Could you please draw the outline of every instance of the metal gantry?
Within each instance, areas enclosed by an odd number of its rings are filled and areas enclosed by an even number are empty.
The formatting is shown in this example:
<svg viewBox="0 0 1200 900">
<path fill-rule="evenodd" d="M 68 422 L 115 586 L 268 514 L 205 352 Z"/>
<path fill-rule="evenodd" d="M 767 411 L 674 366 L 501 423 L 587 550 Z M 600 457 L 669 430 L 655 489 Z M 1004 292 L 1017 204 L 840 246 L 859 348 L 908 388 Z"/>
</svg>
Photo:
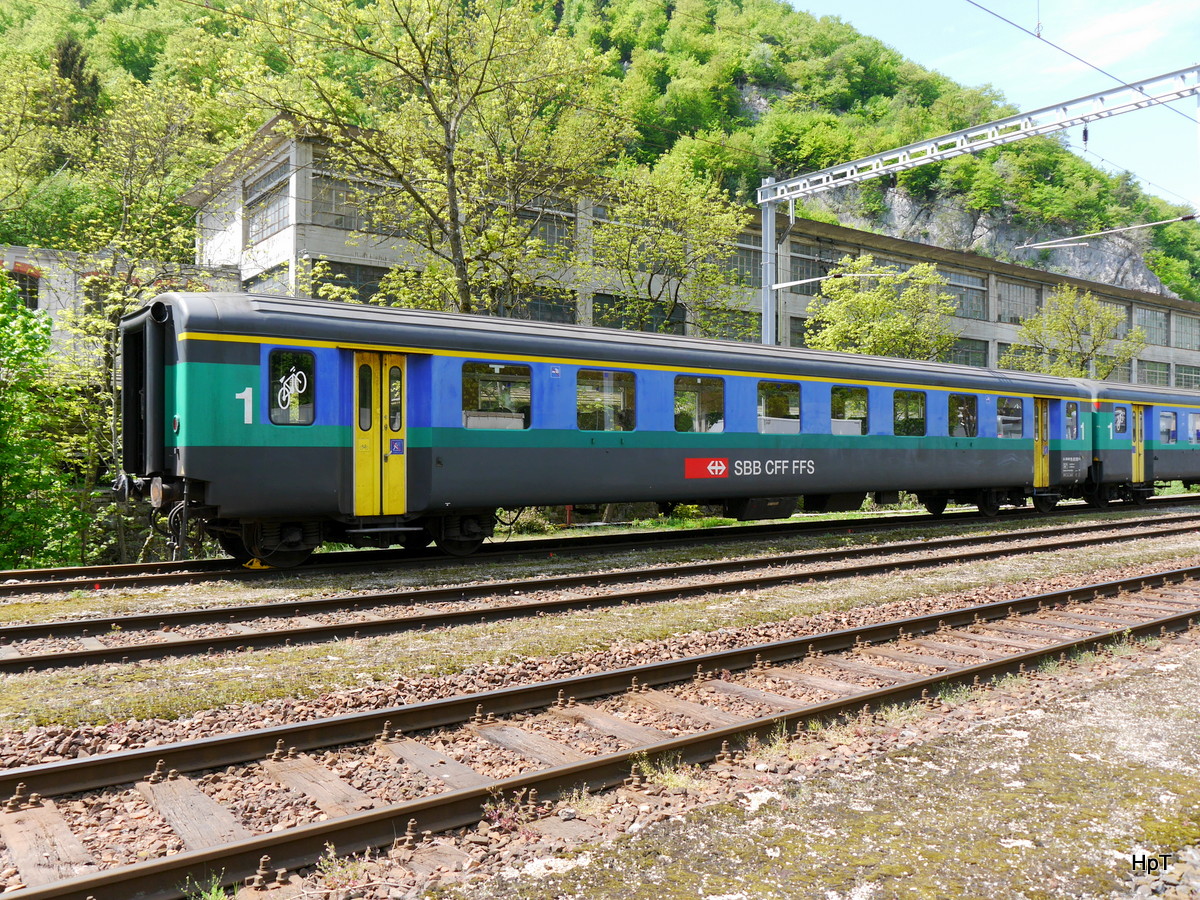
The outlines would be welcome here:
<svg viewBox="0 0 1200 900">
<path fill-rule="evenodd" d="M 794 222 L 794 202 L 804 197 L 886 175 L 1035 136 L 1048 134 L 1080 124 L 1170 102 L 1200 93 L 1200 66 L 1194 66 L 1058 104 L 1001 119 L 778 182 L 771 178 L 766 178 L 758 191 L 758 201 L 762 209 L 762 230 L 764 251 L 762 301 L 762 343 L 772 345 L 776 343 L 776 306 L 773 286 L 776 282 L 776 259 L 775 216 L 777 205 L 786 202 Z"/>
</svg>

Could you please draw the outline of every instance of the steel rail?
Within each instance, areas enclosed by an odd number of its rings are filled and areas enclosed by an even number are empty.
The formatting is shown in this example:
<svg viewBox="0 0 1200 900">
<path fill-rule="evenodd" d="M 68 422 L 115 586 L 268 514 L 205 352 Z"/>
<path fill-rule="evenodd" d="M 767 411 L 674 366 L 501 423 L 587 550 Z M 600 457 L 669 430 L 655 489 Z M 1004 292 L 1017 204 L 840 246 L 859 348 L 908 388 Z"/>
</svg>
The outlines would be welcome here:
<svg viewBox="0 0 1200 900">
<path fill-rule="evenodd" d="M 1054 606 L 1200 578 L 1199 566 L 1123 579 L 896 620 L 619 669 L 417 703 L 170 744 L 28 766 L 0 771 L 0 797 L 11 795 L 22 782 L 29 791 L 51 796 L 136 781 L 150 774 L 161 759 L 167 768 L 187 772 L 242 763 L 271 754 L 281 740 L 285 747 L 307 750 L 374 739 L 387 726 L 406 733 L 458 724 L 471 718 L 478 710 L 500 716 L 552 705 L 560 691 L 581 700 L 624 691 L 635 677 L 643 684 L 665 684 L 687 679 L 699 671 L 746 669 L 760 660 L 770 663 L 797 660 L 815 652 L 828 653 L 854 647 L 859 642 L 878 643 L 896 639 L 902 630 L 909 634 L 933 631 L 942 626 L 957 627 Z"/>
<path fill-rule="evenodd" d="M 217 578 L 250 581 L 290 575 L 345 571 L 352 567 L 386 565 L 400 567 L 431 564 L 465 567 L 483 561 L 552 553 L 585 553 L 592 550 L 625 548 L 638 549 L 648 543 L 668 545 L 819 532 L 834 535 L 874 531 L 915 525 L 992 522 L 998 519 L 963 510 L 940 515 L 914 514 L 883 516 L 871 519 L 716 526 L 709 528 L 532 539 L 484 545 L 478 553 L 468 558 L 449 557 L 433 551 L 414 554 L 398 550 L 339 551 L 316 554 L 310 563 L 295 569 L 247 569 L 226 558 L 185 561 L 0 571 L 0 596 L 71 590 L 87 590 L 137 586 L 155 586 L 194 583 Z M 1149 499 L 1152 505 L 1194 505 L 1200 502 L 1200 496 L 1173 495 Z M 1028 507 L 1001 510 L 1000 520 L 1029 518 L 1042 515 Z M 1055 515 L 1080 515 L 1098 512 L 1089 506 L 1063 506 L 1055 510 Z"/>
<path fill-rule="evenodd" d="M 799 581 L 821 581 L 893 571 L 900 568 L 914 569 L 1000 557 L 1031 549 L 1028 541 L 1077 532 L 1072 525 L 987 536 L 976 535 L 774 555 L 756 558 L 645 568 L 618 572 L 508 581 L 476 585 L 182 611 L 0 627 L 0 646 L 23 640 L 87 636 L 112 630 L 163 629 L 199 624 L 221 624 L 265 618 L 301 617 L 317 612 L 357 610 L 362 607 L 424 604 L 616 583 L 854 559 L 848 566 L 805 572 L 773 573 L 713 582 L 625 590 L 612 593 L 504 604 L 495 606 L 245 632 L 189 638 L 180 636 L 153 642 L 128 643 L 105 647 L 35 653 L 0 657 L 0 674 L 117 662 L 143 661 L 231 650 L 259 649 L 349 637 L 360 637 L 507 620 L 592 608 L 660 602 L 721 591 L 753 590 Z M 1193 532 L 1200 517 L 1188 515 L 1163 528 L 1147 529 L 1142 519 L 1119 524 L 1131 530 L 1122 534 L 1064 538 L 1051 543 L 1034 543 L 1031 548 L 1040 552 Z M 950 561 L 945 556 L 863 562 L 867 558 L 915 551 L 950 550 L 979 544 L 983 540 L 1009 545 L 956 553 Z"/>
<path fill-rule="evenodd" d="M 112 870 L 81 876 L 13 894 L 28 900 L 83 900 L 119 889 L 121 897 L 167 900 L 181 896 L 180 884 L 187 878 L 202 882 L 216 874 L 229 884 L 255 873 L 263 856 L 269 856 L 272 867 L 292 869 L 310 864 L 332 843 L 344 854 L 392 844 L 413 824 L 416 830 L 438 832 L 479 822 L 487 804 L 497 797 L 534 789 L 548 798 L 584 784 L 595 790 L 620 784 L 636 761 L 664 756 L 687 763 L 711 761 L 731 742 L 798 729 L 807 721 L 832 718 L 873 704 L 901 702 L 922 696 L 927 691 L 964 680 L 991 679 L 1120 638 L 1190 627 L 1200 613 L 1200 602 L 1196 608 L 1027 651 L 845 697 L 807 705 L 649 745 L 643 745 L 579 762 L 528 772 L 481 787 L 452 791 L 239 841 L 218 848 L 188 852 Z M 752 664 L 746 654 L 772 661 L 794 661 L 799 643 L 817 644 L 816 638 L 769 645 L 610 673 L 601 679 L 608 686 L 618 674 L 627 689 L 633 673 L 649 682 L 685 680 L 689 673 L 679 669 L 698 660 L 701 672 L 707 667 L 745 668 Z M 869 643 L 885 640 L 930 624 L 931 618 L 961 624 L 965 615 L 998 618 L 1001 608 L 1020 613 L 1050 603 L 1048 594 L 932 616 L 919 617 L 853 631 Z M 1118 592 L 1134 583 L 1149 584 L 1195 577 L 1200 570 L 1190 569 L 1092 586 L 1097 595 Z M 596 693 L 576 678 L 539 686 L 544 691 L 572 681 L 589 696 L 614 692 L 610 686 Z M 820 636 L 833 649 L 844 649 L 851 630 Z"/>
</svg>

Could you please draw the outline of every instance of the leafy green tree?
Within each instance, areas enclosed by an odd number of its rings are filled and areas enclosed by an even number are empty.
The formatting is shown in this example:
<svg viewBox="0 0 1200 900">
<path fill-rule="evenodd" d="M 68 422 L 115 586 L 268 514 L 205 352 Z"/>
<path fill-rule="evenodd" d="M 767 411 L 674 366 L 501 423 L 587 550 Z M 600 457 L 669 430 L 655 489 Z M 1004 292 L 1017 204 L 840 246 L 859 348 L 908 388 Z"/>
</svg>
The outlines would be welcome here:
<svg viewBox="0 0 1200 900">
<path fill-rule="evenodd" d="M 1125 309 L 1097 299 L 1090 294 L 1066 285 L 1060 285 L 1048 295 L 1040 311 L 1020 322 L 1018 341 L 1000 360 L 1001 367 L 1068 377 L 1092 377 L 1103 379 L 1135 358 L 1146 345 L 1145 335 L 1141 328 L 1134 328 L 1123 335 L 1127 321 Z"/>
<path fill-rule="evenodd" d="M 951 320 L 957 308 L 953 297 L 942 289 L 947 282 L 932 263 L 923 263 L 902 271 L 898 266 L 877 264 L 871 255 L 855 258 L 845 257 L 822 284 L 822 294 L 811 302 L 806 330 L 806 343 L 811 348 L 922 360 L 936 360 L 944 357 L 959 337 Z"/>
<path fill-rule="evenodd" d="M 704 334 L 715 336 L 748 336 L 756 330 L 741 302 L 746 292 L 731 262 L 736 240 L 746 221 L 743 210 L 724 199 L 715 183 L 695 177 L 688 171 L 661 165 L 652 170 L 631 165 L 619 170 L 597 207 L 598 216 L 591 225 L 591 255 L 580 263 L 584 279 L 611 298 L 604 311 L 593 311 L 597 323 L 651 331 L 670 330 L 688 322 Z"/>
<path fill-rule="evenodd" d="M 299 126 L 330 141 L 328 162 L 356 184 L 356 199 L 376 240 L 382 234 L 410 252 L 427 294 L 438 297 L 442 306 L 466 312 L 499 311 L 561 270 L 572 241 L 556 233 L 561 207 L 590 192 L 604 163 L 616 157 L 628 127 L 607 112 L 610 107 L 604 60 L 557 33 L 546 11 L 530 0 L 426 0 L 404 5 L 316 0 L 298 8 L 266 2 L 252 3 L 245 10 L 256 23 L 246 34 L 252 72 L 245 89 Z"/>
<path fill-rule="evenodd" d="M 79 561 L 76 536 L 81 524 L 67 476 L 71 462 L 64 452 L 65 443 L 53 436 L 59 420 L 59 400 L 50 383 L 51 325 L 48 315 L 27 309 L 9 278 L 0 275 L 0 567 L 8 568 L 71 564 Z"/>
</svg>

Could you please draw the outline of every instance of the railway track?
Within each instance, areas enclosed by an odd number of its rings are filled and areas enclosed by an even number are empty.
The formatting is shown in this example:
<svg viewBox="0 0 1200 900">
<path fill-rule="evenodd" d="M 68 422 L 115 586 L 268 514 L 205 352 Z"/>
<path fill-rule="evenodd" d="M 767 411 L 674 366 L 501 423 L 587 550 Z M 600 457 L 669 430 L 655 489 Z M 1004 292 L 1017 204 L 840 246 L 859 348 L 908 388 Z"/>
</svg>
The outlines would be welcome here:
<svg viewBox="0 0 1200 900">
<path fill-rule="evenodd" d="M 801 581 L 827 580 L 1000 557 L 1030 551 L 1042 552 L 1194 532 L 1200 524 L 1200 513 L 1169 516 L 1156 524 L 1140 519 L 1115 522 L 1108 528 L 1079 536 L 1073 524 L 1012 534 L 958 536 L 839 549 L 803 551 L 752 558 L 393 592 L 71 620 L 0 627 L 0 672 L 28 672 L 62 667 L 149 660 L 236 650 L 257 649 L 552 614 L 578 609 L 667 601 L 702 594 L 754 590 Z M 698 579 L 681 584 L 679 578 Z"/>
<path fill-rule="evenodd" d="M 433 551 L 415 553 L 393 550 L 328 552 L 315 555 L 311 562 L 298 569 L 244 568 L 227 559 L 218 559 L 21 570 L 0 570 L 0 597 L 57 591 L 106 589 L 186 584 L 214 580 L 258 581 L 282 575 L 353 571 L 357 569 L 403 568 L 430 564 L 465 567 L 483 561 L 591 552 L 642 549 L 649 545 L 696 544 L 816 533 L 832 535 L 867 532 L 931 524 L 966 524 L 997 521 L 963 509 L 936 517 L 927 514 L 893 515 L 839 522 L 821 521 L 790 521 L 671 531 L 649 531 L 497 542 L 485 545 L 479 553 L 467 559 L 448 557 Z M 1200 496 L 1174 496 L 1150 499 L 1152 505 L 1174 506 L 1200 504 Z M 1001 519 L 1019 519 L 1040 516 L 1031 508 L 1002 510 Z M 1067 505 L 1056 510 L 1056 515 L 1086 514 L 1096 512 L 1082 505 Z"/>
<path fill-rule="evenodd" d="M 623 784 L 638 761 L 665 757 L 690 763 L 727 759 L 730 746 L 873 706 L 915 699 L 953 683 L 990 679 L 1119 639 L 1190 627 L 1200 618 L 1200 567 L 1107 583 L 604 672 L 225 736 L 84 758 L 0 772 L 0 796 L 10 798 L 0 814 L 0 833 L 18 880 L 4 885 L 19 898 L 78 900 L 92 897 L 176 898 L 186 880 L 201 884 L 220 872 L 226 884 L 254 878 L 268 884 L 319 858 L 330 843 L 342 854 L 388 846 L 414 871 L 434 857 L 453 864 L 468 858 L 470 842 L 453 848 L 420 842 L 420 834 L 473 826 L 499 798 L 522 798 L 530 820 L 546 810 L 529 792 L 546 800 L 584 786 L 594 790 Z M 132 793 L 159 827 L 171 830 L 175 852 L 146 861 L 100 868 L 81 830 L 106 803 L 124 803 Z M 264 783 L 302 797 L 309 807 L 298 824 L 272 832 L 269 803 L 251 831 L 219 798 L 263 796 Z M 367 786 L 360 773 L 365 766 L 375 774 Z"/>
</svg>

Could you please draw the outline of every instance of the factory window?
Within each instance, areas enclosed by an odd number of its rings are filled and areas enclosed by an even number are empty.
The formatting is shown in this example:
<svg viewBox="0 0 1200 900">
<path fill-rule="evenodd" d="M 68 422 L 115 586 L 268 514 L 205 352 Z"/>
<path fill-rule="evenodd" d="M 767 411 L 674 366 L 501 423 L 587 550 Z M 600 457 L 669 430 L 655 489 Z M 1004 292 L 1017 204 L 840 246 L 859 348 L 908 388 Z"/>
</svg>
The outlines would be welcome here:
<svg viewBox="0 0 1200 900">
<path fill-rule="evenodd" d="M 926 434 L 925 392 L 915 391 L 898 391 L 894 391 L 894 434 L 898 436 L 922 436 Z"/>
<path fill-rule="evenodd" d="M 674 418 L 676 432 L 701 432 L 716 433 L 724 431 L 724 380 L 719 378 L 688 376 L 676 376 L 675 383 Z"/>
<path fill-rule="evenodd" d="M 950 437 L 976 437 L 978 433 L 978 398 L 974 395 L 950 394 L 948 400 L 948 424 Z"/>
<path fill-rule="evenodd" d="M 743 233 L 739 236 L 732 260 L 732 266 L 741 284 L 751 288 L 762 288 L 762 244 L 760 236 L 747 233 Z"/>
<path fill-rule="evenodd" d="M 800 432 L 800 386 L 796 383 L 759 381 L 758 386 L 758 433 L 779 434 L 795 434 Z"/>
<path fill-rule="evenodd" d="M 942 272 L 948 283 L 943 290 L 954 298 L 958 309 L 955 314 L 959 317 L 983 320 L 987 318 L 986 283 L 983 278 L 956 272 Z"/>
<path fill-rule="evenodd" d="M 506 429 L 526 429 L 531 425 L 531 390 L 532 372 L 530 366 L 487 363 L 465 363 L 462 370 L 463 422 L 465 428 Z"/>
<path fill-rule="evenodd" d="M 1186 350 L 1200 350 L 1200 318 L 1176 313 L 1174 317 L 1174 328 L 1175 346 Z"/>
<path fill-rule="evenodd" d="M 945 361 L 956 364 L 983 367 L 987 367 L 988 342 L 983 340 L 960 338 L 946 354 Z"/>
<path fill-rule="evenodd" d="M 1016 324 L 1036 314 L 1040 305 L 1039 288 L 1036 286 L 1001 281 L 997 283 L 998 295 L 998 321 Z"/>
<path fill-rule="evenodd" d="M 275 424 L 288 425 L 308 425 L 313 423 L 315 406 L 315 358 L 313 354 L 305 351 L 273 350 L 269 358 L 270 394 L 271 398 L 270 421 Z"/>
<path fill-rule="evenodd" d="M 868 392 L 866 388 L 843 386 L 834 386 L 831 391 L 831 433 L 835 435 L 865 435 L 868 430 Z"/>
<path fill-rule="evenodd" d="M 1003 438 L 1023 438 L 1023 399 L 1010 397 L 997 397 L 997 436 Z"/>
<path fill-rule="evenodd" d="M 1069 440 L 1076 440 L 1079 436 L 1079 404 L 1076 402 L 1067 402 L 1065 410 L 1065 437 Z"/>
<path fill-rule="evenodd" d="M 598 370 L 579 370 L 577 377 L 577 421 L 579 430 L 594 431 L 634 431 L 636 423 L 636 404 L 635 377 L 633 373 Z"/>
<path fill-rule="evenodd" d="M 1148 344 L 1167 346 L 1169 333 L 1167 313 L 1162 310 L 1140 307 L 1134 307 L 1134 319 L 1135 325 L 1143 329 Z"/>
<path fill-rule="evenodd" d="M 1137 366 L 1137 383 L 1143 385 L 1161 386 L 1165 387 L 1170 385 L 1170 364 L 1163 362 L 1145 361 L 1139 360 Z"/>
<path fill-rule="evenodd" d="M 18 297 L 28 309 L 34 310 L 38 309 L 39 275 L 31 271 L 14 270 L 6 273 L 16 287 Z"/>
<path fill-rule="evenodd" d="M 246 242 L 248 246 L 282 230 L 290 224 L 290 167 L 288 163 L 283 163 L 246 186 L 245 197 Z"/>
<path fill-rule="evenodd" d="M 1172 444 L 1177 442 L 1177 414 L 1174 412 L 1161 412 L 1159 416 L 1159 424 L 1160 442 L 1167 444 Z"/>
<path fill-rule="evenodd" d="M 806 281 L 806 284 L 794 284 L 787 289 L 792 293 L 807 296 L 816 296 L 820 291 L 820 279 L 825 278 L 838 262 L 839 254 L 832 249 L 793 241 L 790 245 L 790 277 L 788 281 Z M 800 346 L 793 341 L 793 346 Z"/>
<path fill-rule="evenodd" d="M 1179 388 L 1191 389 L 1192 390 L 1200 389 L 1200 367 L 1177 364 L 1175 367 L 1175 386 Z"/>
</svg>

